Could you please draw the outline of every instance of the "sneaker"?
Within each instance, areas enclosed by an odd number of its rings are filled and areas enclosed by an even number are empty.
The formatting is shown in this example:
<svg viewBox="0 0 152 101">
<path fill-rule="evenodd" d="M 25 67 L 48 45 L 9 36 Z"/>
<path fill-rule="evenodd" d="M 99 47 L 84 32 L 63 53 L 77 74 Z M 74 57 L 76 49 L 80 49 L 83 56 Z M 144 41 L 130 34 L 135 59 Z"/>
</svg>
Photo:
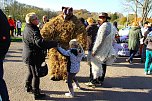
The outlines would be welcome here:
<svg viewBox="0 0 152 101">
<path fill-rule="evenodd" d="M 148 71 L 147 74 L 150 75 L 151 73 L 151 71 Z"/>
<path fill-rule="evenodd" d="M 73 97 L 75 96 L 70 93 L 65 93 L 65 96 L 69 97 Z"/>
<path fill-rule="evenodd" d="M 132 64 L 132 61 L 129 61 L 130 64 Z"/>
<path fill-rule="evenodd" d="M 126 62 L 129 62 L 131 60 L 128 58 L 127 57 Z"/>
<path fill-rule="evenodd" d="M 93 86 L 96 85 L 91 82 L 87 82 L 89 83 L 85 83 L 85 85 L 91 87 L 89 86 Z"/>
<path fill-rule="evenodd" d="M 73 88 L 76 89 L 80 90 L 81 88 L 75 85 Z"/>
<path fill-rule="evenodd" d="M 148 75 L 148 73 L 146 72 L 143 74 Z"/>
</svg>

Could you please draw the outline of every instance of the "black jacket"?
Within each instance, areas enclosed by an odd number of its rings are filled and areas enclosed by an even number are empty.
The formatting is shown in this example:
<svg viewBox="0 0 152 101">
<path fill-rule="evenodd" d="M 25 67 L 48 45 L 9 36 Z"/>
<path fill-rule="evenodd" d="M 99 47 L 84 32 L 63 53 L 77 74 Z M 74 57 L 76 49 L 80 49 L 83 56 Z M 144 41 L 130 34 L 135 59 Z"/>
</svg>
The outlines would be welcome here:
<svg viewBox="0 0 152 101">
<path fill-rule="evenodd" d="M 2 11 L 0 8 L 0 60 L 3 60 L 5 56 L 5 55 L 7 52 L 10 45 L 10 27 L 6 16 Z"/>
<path fill-rule="evenodd" d="M 43 39 L 40 33 L 40 31 L 38 27 L 34 25 L 30 24 L 26 24 L 26 26 L 23 33 L 23 44 L 24 42 L 22 57 L 23 55 L 23 62 L 25 62 L 27 64 L 31 64 L 42 63 L 44 61 L 45 57 L 44 51 L 47 49 L 49 49 L 53 47 L 56 47 L 57 46 L 57 42 L 55 41 L 47 41 Z"/>
</svg>

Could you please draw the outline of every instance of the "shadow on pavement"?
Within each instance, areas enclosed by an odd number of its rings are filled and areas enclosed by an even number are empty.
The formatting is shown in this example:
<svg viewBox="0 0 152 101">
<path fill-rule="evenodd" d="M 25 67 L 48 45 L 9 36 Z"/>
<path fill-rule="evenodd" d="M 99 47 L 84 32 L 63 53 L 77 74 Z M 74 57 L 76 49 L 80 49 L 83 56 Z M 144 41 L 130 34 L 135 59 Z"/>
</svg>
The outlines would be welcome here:
<svg viewBox="0 0 152 101">
<path fill-rule="evenodd" d="M 129 63 L 125 61 L 127 60 L 126 59 L 129 57 L 118 57 L 116 61 L 114 62 L 116 63 L 120 63 L 124 62 Z M 140 60 L 142 60 L 138 57 L 134 57 L 133 59 L 133 63 L 140 63 Z"/>
<path fill-rule="evenodd" d="M 117 77 L 113 78 L 105 78 L 104 84 L 103 87 L 106 88 L 113 88 L 117 87 L 115 88 L 128 89 L 136 89 L 134 90 L 139 89 L 152 89 L 151 82 L 152 84 L 152 80 L 151 78 L 152 76 L 146 77 L 132 76 L 123 76 L 125 77 L 121 77 L 115 78 Z M 108 83 L 109 82 L 111 83 Z"/>
<path fill-rule="evenodd" d="M 81 92 L 75 92 L 75 96 L 76 95 L 74 98 L 65 98 L 64 93 L 66 92 L 62 91 L 42 91 L 48 95 L 47 97 L 42 100 L 47 100 L 62 101 L 98 101 L 102 100 L 111 101 L 151 101 L 150 97 L 149 99 L 146 99 L 152 95 L 152 93 L 148 93 L 136 92 L 127 92 L 121 91 L 123 92 L 118 91 L 104 90 L 97 90 L 95 89 L 91 92 L 85 92 L 87 91 Z M 63 97 L 56 98 L 54 97 L 49 97 L 53 94 L 56 94 L 61 96 L 62 95 Z"/>
<path fill-rule="evenodd" d="M 118 57 L 116 61 L 114 62 L 116 63 L 113 63 L 112 67 L 123 67 L 136 68 L 144 68 L 144 63 L 140 63 L 140 58 L 137 58 L 135 57 L 132 64 L 128 64 L 130 63 L 126 62 L 126 59 L 129 57 Z M 122 63 L 123 63 L 123 64 L 122 65 Z"/>
<path fill-rule="evenodd" d="M 152 85 L 151 87 L 152 81 L 152 75 L 149 75 L 149 77 L 145 77 L 133 76 L 127 76 L 119 77 L 109 78 L 111 77 L 106 77 L 104 83 L 102 87 L 105 88 L 114 88 L 129 89 L 152 89 Z M 79 77 L 81 76 L 77 77 L 77 78 L 80 84 L 81 83 L 85 83 L 89 81 L 89 77 Z"/>
<path fill-rule="evenodd" d="M 111 66 L 114 67 L 123 67 L 136 68 L 143 68 L 144 70 L 144 64 L 139 63 L 133 64 L 135 63 L 131 64 L 126 64 L 128 63 L 124 64 L 121 64 L 115 63 Z"/>
</svg>

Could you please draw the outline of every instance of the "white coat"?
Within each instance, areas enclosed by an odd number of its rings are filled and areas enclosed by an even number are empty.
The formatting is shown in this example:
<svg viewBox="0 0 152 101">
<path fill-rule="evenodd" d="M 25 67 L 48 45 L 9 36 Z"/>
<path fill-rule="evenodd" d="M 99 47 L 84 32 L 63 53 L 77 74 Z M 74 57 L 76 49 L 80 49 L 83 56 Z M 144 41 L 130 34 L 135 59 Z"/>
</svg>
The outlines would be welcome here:
<svg viewBox="0 0 152 101">
<path fill-rule="evenodd" d="M 92 52 L 96 54 L 95 55 L 94 57 L 91 57 L 92 71 L 94 79 L 95 79 L 102 75 L 102 64 L 111 65 L 112 65 L 112 64 L 115 60 L 117 55 L 115 51 L 113 46 L 113 42 L 115 37 L 115 33 L 116 33 L 112 24 L 108 22 L 104 22 L 100 27 L 97 34 L 96 40 L 94 44 Z"/>
</svg>

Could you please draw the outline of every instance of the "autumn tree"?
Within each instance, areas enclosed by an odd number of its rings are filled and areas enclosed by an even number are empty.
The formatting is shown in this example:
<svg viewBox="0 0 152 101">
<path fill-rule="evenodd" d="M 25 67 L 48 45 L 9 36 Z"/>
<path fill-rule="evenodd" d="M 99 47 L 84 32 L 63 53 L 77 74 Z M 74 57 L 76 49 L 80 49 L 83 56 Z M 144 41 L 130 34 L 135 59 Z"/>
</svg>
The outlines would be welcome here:
<svg viewBox="0 0 152 101">
<path fill-rule="evenodd" d="M 124 3 L 126 7 L 126 3 L 128 7 L 129 5 L 129 8 L 135 13 L 135 17 L 137 21 L 137 19 L 138 15 L 142 17 L 141 23 L 142 21 L 142 23 L 146 21 L 148 17 L 152 10 L 152 0 L 126 0 Z"/>
</svg>

